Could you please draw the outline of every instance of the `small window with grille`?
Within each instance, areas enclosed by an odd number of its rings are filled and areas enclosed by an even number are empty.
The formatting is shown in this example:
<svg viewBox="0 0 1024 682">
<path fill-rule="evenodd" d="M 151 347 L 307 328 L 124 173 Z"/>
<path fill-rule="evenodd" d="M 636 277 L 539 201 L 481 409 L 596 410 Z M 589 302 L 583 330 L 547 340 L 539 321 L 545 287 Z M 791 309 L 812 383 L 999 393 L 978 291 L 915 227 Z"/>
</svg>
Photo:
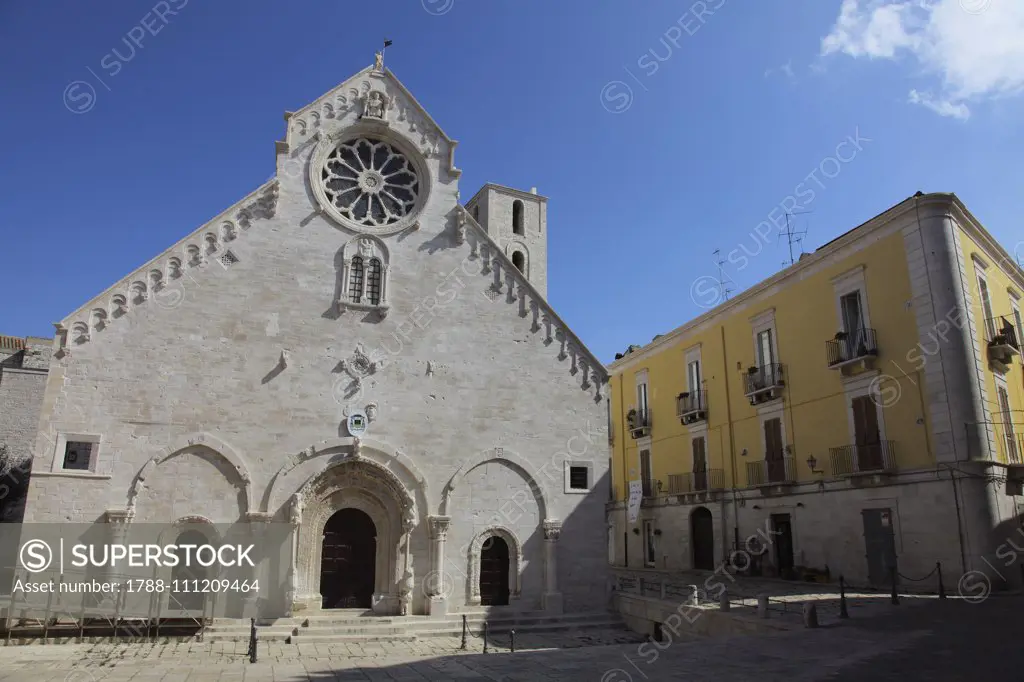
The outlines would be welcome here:
<svg viewBox="0 0 1024 682">
<path fill-rule="evenodd" d="M 565 493 L 582 493 L 589 492 L 593 486 L 593 462 L 584 462 L 576 461 L 574 462 L 567 462 L 565 466 Z"/>
<path fill-rule="evenodd" d="M 363 261 L 361 257 L 355 256 L 351 261 L 349 280 L 349 297 L 351 302 L 356 303 L 361 303 L 363 294 L 364 272 Z"/>
<path fill-rule="evenodd" d="M 74 441 L 67 441 L 65 447 L 63 465 L 63 469 L 67 470 L 86 471 L 90 471 L 93 458 L 93 450 L 96 444 L 92 442 Z"/>
<path fill-rule="evenodd" d="M 373 305 L 379 305 L 381 296 L 381 282 L 382 268 L 380 260 L 372 257 L 369 261 L 366 277 L 366 297 L 369 303 Z"/>
</svg>

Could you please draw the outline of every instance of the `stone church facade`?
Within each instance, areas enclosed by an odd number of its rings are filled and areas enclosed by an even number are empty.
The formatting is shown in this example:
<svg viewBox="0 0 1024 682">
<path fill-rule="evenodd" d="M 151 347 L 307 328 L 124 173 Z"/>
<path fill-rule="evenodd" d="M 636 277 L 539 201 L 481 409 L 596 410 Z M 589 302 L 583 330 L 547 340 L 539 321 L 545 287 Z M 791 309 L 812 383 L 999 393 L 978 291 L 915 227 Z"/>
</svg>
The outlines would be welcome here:
<svg viewBox="0 0 1024 682">
<path fill-rule="evenodd" d="M 453 141 L 378 59 L 376 63 L 297 112 L 286 113 L 287 133 L 276 145 L 277 171 L 273 179 L 57 323 L 26 508 L 26 522 L 292 524 L 295 552 L 286 590 L 295 609 L 358 607 L 380 614 L 443 614 L 478 605 L 555 612 L 592 610 L 606 601 L 607 408 L 605 370 L 546 302 L 546 199 L 534 192 L 487 184 L 463 207 Z"/>
</svg>

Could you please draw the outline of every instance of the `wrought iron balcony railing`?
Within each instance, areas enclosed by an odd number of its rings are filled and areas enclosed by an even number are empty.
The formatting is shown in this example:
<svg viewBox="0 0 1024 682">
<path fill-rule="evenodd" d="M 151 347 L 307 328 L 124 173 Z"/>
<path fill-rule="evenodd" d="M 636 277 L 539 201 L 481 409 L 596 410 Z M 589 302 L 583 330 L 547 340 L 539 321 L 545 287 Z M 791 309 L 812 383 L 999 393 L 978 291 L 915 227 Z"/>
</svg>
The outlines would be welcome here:
<svg viewBox="0 0 1024 682">
<path fill-rule="evenodd" d="M 1017 331 L 1013 324 L 1005 317 L 988 318 L 985 322 L 985 336 L 989 360 L 1003 371 L 1010 365 L 1014 356 L 1021 353 L 1021 341 L 1018 337 Z"/>
<path fill-rule="evenodd" d="M 791 483 L 796 481 L 794 458 L 788 454 L 783 456 L 767 457 L 763 460 L 750 462 L 746 464 L 748 485 L 752 487 Z"/>
<path fill-rule="evenodd" d="M 874 329 L 864 328 L 852 331 L 841 332 L 834 338 L 826 342 L 828 368 L 836 368 L 855 361 L 876 356 L 878 352 L 876 340 L 876 333 Z"/>
<path fill-rule="evenodd" d="M 708 407 L 706 390 L 697 390 L 679 394 L 677 398 L 677 415 L 683 424 L 690 424 L 705 420 L 707 419 L 707 411 Z"/>
<path fill-rule="evenodd" d="M 627 415 L 627 424 L 632 436 L 634 439 L 649 435 L 651 426 L 651 415 L 649 409 L 631 409 Z"/>
<path fill-rule="evenodd" d="M 716 491 L 724 490 L 724 471 L 720 469 L 709 469 L 701 471 L 697 471 L 668 475 L 668 494 L 674 495 Z"/>
<path fill-rule="evenodd" d="M 856 444 L 830 448 L 831 472 L 833 476 L 841 476 L 859 473 L 877 473 L 893 471 L 897 468 L 894 441 L 885 440 L 878 443 L 870 444 Z"/>
<path fill-rule="evenodd" d="M 777 388 L 784 385 L 783 372 L 783 364 L 774 363 L 761 366 L 750 367 L 745 376 L 745 395 L 751 396 Z"/>
<path fill-rule="evenodd" d="M 1024 424 L 1019 413 L 997 413 L 992 414 L 993 421 L 969 424 L 967 429 L 968 439 L 968 458 L 973 459 L 990 460 L 1012 465 L 1024 465 Z"/>
</svg>

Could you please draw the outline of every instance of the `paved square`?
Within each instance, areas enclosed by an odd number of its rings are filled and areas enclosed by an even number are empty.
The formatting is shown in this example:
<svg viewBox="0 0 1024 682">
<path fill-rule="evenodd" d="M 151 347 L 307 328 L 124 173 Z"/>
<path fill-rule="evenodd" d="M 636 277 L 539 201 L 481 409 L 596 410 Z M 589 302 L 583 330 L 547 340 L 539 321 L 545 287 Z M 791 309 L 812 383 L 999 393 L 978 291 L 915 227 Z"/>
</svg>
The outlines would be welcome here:
<svg viewBox="0 0 1024 682">
<path fill-rule="evenodd" d="M 130 680 L 161 682 L 207 682 L 237 680 L 332 682 L 336 680 L 473 680 L 509 681 L 586 680 L 594 682 L 639 682 L 647 680 L 831 682 L 904 681 L 1020 680 L 1021 675 L 1014 656 L 1018 646 L 1015 626 L 1024 601 L 1021 597 L 1000 597 L 975 606 L 960 600 L 933 601 L 914 607 L 893 606 L 875 615 L 813 630 L 794 630 L 783 634 L 706 639 L 686 638 L 679 641 L 610 643 L 622 633 L 592 633 L 525 636 L 520 644 L 528 649 L 510 653 L 500 641 L 484 656 L 479 638 L 471 641 L 472 652 L 460 653 L 458 639 L 440 638 L 407 643 L 291 645 L 264 643 L 257 664 L 248 664 L 244 643 L 45 645 L 0 647 L 0 680 L 16 682 L 124 682 Z"/>
</svg>

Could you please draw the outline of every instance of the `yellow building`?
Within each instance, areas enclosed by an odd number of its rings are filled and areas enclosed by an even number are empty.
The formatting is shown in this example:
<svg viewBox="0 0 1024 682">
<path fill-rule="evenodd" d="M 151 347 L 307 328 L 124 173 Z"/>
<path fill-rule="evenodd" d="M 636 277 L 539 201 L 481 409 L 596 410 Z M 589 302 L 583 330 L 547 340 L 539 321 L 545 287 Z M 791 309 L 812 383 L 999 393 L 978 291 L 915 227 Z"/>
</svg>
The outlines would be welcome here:
<svg viewBox="0 0 1024 682">
<path fill-rule="evenodd" d="M 610 550 L 615 566 L 677 570 L 727 566 L 756 574 L 792 576 L 826 570 L 855 584 L 889 584 L 895 563 L 899 582 L 928 576 L 941 561 L 947 586 L 968 570 L 984 570 L 993 578 L 1019 584 L 1022 572 L 1002 546 L 1024 516 L 1024 376 L 1021 365 L 1024 270 L 983 228 L 954 194 L 918 194 L 807 255 L 781 272 L 642 347 L 632 346 L 610 366 L 613 501 L 608 505 Z M 696 299 L 710 284 L 704 278 L 690 288 Z M 728 259 L 756 257 L 741 245 Z M 921 584 L 938 582 L 935 573 Z"/>
</svg>

